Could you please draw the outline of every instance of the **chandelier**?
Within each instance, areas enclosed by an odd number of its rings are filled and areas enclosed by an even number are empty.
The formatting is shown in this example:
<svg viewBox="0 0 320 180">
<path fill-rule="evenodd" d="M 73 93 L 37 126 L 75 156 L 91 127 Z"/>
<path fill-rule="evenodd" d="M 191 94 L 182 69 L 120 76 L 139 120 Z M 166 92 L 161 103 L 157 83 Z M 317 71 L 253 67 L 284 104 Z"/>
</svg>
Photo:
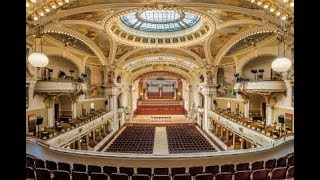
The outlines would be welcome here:
<svg viewBox="0 0 320 180">
<path fill-rule="evenodd" d="M 35 37 L 34 46 L 34 50 L 28 57 L 28 62 L 33 66 L 38 68 L 42 68 L 46 66 L 49 62 L 49 60 L 47 56 L 43 53 L 42 52 L 42 38 L 44 26 L 40 25 L 39 25 L 35 27 Z"/>
<path fill-rule="evenodd" d="M 277 32 L 277 39 L 279 43 L 278 46 L 278 57 L 272 62 L 271 67 L 273 70 L 279 73 L 282 73 L 283 77 L 285 74 L 290 68 L 292 64 L 291 60 L 285 55 L 286 46 L 285 42 L 286 38 L 290 32 L 289 31 L 289 27 L 281 27 Z M 281 56 L 280 54 L 280 47 L 282 43 L 283 45 L 283 52 Z"/>
</svg>

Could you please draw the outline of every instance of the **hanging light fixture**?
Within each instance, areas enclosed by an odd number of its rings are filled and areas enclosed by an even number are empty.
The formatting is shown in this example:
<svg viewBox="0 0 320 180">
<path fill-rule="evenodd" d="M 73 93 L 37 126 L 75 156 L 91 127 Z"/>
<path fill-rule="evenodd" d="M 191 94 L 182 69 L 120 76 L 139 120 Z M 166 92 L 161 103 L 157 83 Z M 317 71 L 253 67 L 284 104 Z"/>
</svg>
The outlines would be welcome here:
<svg viewBox="0 0 320 180">
<path fill-rule="evenodd" d="M 290 59 L 287 56 L 286 58 L 285 51 L 286 47 L 285 45 L 285 41 L 287 34 L 287 30 L 283 28 L 281 30 L 277 32 L 278 36 L 277 38 L 279 42 L 278 49 L 278 57 L 272 62 L 271 66 L 273 70 L 277 72 L 283 74 L 281 75 L 285 76 L 285 74 L 290 68 L 292 63 Z M 280 46 L 282 42 L 283 44 L 283 53 L 284 54 L 280 55 Z"/>
<path fill-rule="evenodd" d="M 38 25 L 36 28 L 35 38 L 35 42 L 34 47 L 35 47 L 34 52 L 31 53 L 28 57 L 28 62 L 33 66 L 38 68 L 42 68 L 46 66 L 48 66 L 47 65 L 49 61 L 48 57 L 43 53 L 42 52 L 42 40 L 43 26 Z M 40 47 L 36 45 L 39 43 Z"/>
</svg>

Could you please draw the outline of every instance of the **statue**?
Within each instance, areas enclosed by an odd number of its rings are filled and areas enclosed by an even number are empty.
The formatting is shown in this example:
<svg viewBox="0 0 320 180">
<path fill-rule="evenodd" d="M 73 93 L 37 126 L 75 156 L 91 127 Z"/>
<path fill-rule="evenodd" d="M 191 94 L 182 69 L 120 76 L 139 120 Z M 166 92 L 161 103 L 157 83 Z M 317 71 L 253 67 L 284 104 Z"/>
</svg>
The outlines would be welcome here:
<svg viewBox="0 0 320 180">
<path fill-rule="evenodd" d="M 109 71 L 108 74 L 108 83 L 109 85 L 113 85 L 114 83 L 115 73 L 113 71 Z"/>
<path fill-rule="evenodd" d="M 207 73 L 207 83 L 208 85 L 212 85 L 213 83 L 213 75 L 211 71 L 207 71 L 206 75 Z"/>
<path fill-rule="evenodd" d="M 94 84 L 93 84 L 91 92 L 91 97 L 96 97 L 98 93 L 98 90 L 96 85 Z"/>
</svg>

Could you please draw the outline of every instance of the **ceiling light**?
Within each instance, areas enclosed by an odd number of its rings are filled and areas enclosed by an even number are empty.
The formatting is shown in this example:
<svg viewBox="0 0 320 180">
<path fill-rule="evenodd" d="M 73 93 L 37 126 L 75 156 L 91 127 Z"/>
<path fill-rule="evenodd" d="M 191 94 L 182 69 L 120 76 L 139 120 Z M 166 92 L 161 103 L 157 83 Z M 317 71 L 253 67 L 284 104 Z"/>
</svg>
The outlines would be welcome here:
<svg viewBox="0 0 320 180">
<path fill-rule="evenodd" d="M 275 11 L 275 7 L 274 6 L 270 6 L 270 12 L 274 12 Z"/>
<path fill-rule="evenodd" d="M 57 1 L 57 4 L 60 6 L 64 5 L 63 4 L 63 2 L 61 1 Z"/>
<path fill-rule="evenodd" d="M 264 9 L 266 9 L 271 5 L 269 3 L 265 3 L 263 6 Z"/>
<path fill-rule="evenodd" d="M 292 1 L 292 3 L 291 1 L 289 5 L 292 7 L 294 7 L 294 1 Z"/>
<path fill-rule="evenodd" d="M 260 5 L 258 6 L 262 5 L 262 1 L 257 1 L 257 5 Z"/>
<path fill-rule="evenodd" d="M 289 17 L 285 14 L 283 15 L 282 15 L 281 19 L 284 20 L 285 20 Z"/>
<path fill-rule="evenodd" d="M 34 15 L 33 18 L 36 22 L 39 18 L 38 16 Z"/>
<path fill-rule="evenodd" d="M 58 6 L 54 3 L 51 3 L 50 6 L 54 9 L 58 8 L 56 7 Z"/>
<path fill-rule="evenodd" d="M 30 7 L 30 4 L 27 0 L 26 3 L 26 7 Z"/>
<path fill-rule="evenodd" d="M 254 3 L 255 1 L 256 0 L 251 0 L 251 3 Z"/>
<path fill-rule="evenodd" d="M 65 3 L 69 3 L 71 1 L 69 0 L 64 0 Z"/>
<path fill-rule="evenodd" d="M 288 2 L 290 0 L 283 0 L 284 3 Z"/>
<path fill-rule="evenodd" d="M 36 0 L 31 0 L 32 3 L 36 3 Z"/>
<path fill-rule="evenodd" d="M 278 10 L 276 13 L 276 16 L 280 16 L 281 14 L 280 10 L 279 12 Z"/>
<path fill-rule="evenodd" d="M 39 11 L 38 13 L 40 16 L 44 16 L 44 12 L 43 11 Z"/>
<path fill-rule="evenodd" d="M 44 6 L 45 13 L 46 12 L 50 12 L 50 10 L 49 6 Z"/>
</svg>

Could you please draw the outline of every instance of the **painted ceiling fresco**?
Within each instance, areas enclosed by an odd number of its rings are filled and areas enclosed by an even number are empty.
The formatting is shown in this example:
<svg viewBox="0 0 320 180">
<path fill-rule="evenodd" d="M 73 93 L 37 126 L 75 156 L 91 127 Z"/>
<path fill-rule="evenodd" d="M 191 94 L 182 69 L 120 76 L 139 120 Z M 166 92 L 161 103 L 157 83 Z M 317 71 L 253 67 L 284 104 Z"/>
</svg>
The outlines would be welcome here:
<svg viewBox="0 0 320 180">
<path fill-rule="evenodd" d="M 228 27 L 220 30 L 214 33 L 213 38 L 210 44 L 210 47 L 211 55 L 214 56 L 216 55 L 224 44 L 228 42 L 228 40 L 237 34 L 245 31 L 252 28 L 258 27 L 258 25 L 248 24 L 244 24 L 240 25 L 237 25 Z"/>
<path fill-rule="evenodd" d="M 131 59 L 137 57 L 145 55 L 152 55 L 164 53 L 165 54 L 173 54 L 186 57 L 192 59 L 194 59 L 195 58 L 190 55 L 180 50 L 175 49 L 161 48 L 147 48 L 149 49 L 145 49 L 132 54 L 133 55 L 131 55 L 126 59 Z"/>
<path fill-rule="evenodd" d="M 110 42 L 107 37 L 107 36 L 104 31 L 91 27 L 83 25 L 73 24 L 71 25 L 63 25 L 66 27 L 76 31 L 86 36 L 94 42 L 103 52 L 106 57 L 107 58 L 108 58 L 110 50 Z"/>
<path fill-rule="evenodd" d="M 196 45 L 190 46 L 188 49 L 193 52 L 197 54 L 200 58 L 204 59 L 205 58 L 204 47 L 203 45 L 198 44 Z"/>
<path fill-rule="evenodd" d="M 89 12 L 79 13 L 64 17 L 59 19 L 60 21 L 65 20 L 84 20 L 91 21 L 95 22 L 103 20 L 105 17 L 109 12 L 104 11 L 100 10 L 102 11 L 95 11 Z"/>
<path fill-rule="evenodd" d="M 131 46 L 129 46 L 121 44 L 117 46 L 116 55 L 115 54 L 115 59 L 119 59 L 120 58 L 124 55 L 130 51 L 132 51 L 134 48 Z"/>
</svg>

